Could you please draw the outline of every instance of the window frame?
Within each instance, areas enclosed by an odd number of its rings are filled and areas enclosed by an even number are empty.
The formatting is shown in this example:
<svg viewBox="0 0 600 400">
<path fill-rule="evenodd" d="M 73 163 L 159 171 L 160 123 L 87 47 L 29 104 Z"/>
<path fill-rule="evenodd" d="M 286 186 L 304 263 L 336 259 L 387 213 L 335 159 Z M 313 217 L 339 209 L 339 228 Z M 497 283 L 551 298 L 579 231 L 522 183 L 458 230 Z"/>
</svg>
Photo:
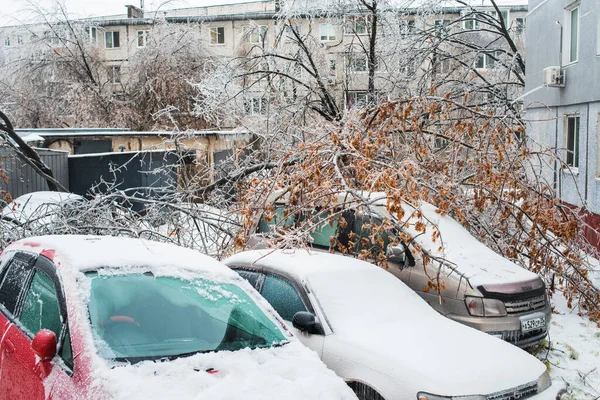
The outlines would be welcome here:
<svg viewBox="0 0 600 400">
<path fill-rule="evenodd" d="M 258 25 L 256 26 L 244 27 L 244 35 L 247 39 L 250 44 L 259 44 L 263 43 L 263 42 L 266 37 L 268 30 L 268 25 Z M 224 38 L 224 32 L 223 35 Z"/>
<path fill-rule="evenodd" d="M 524 17 L 516 17 L 514 20 L 514 30 L 516 35 L 521 36 L 525 34 L 526 24 L 526 18 Z"/>
<path fill-rule="evenodd" d="M 446 75 L 452 72 L 452 62 L 451 64 L 452 59 L 447 57 L 445 58 L 437 57 L 440 59 L 435 60 L 434 69 L 434 73 L 442 75 Z"/>
<path fill-rule="evenodd" d="M 109 84 L 120 84 L 122 83 L 121 74 L 121 66 L 119 65 L 110 65 L 108 66 L 107 67 L 107 79 Z M 118 71 L 117 75 L 114 71 Z M 117 77 L 116 79 L 114 78 Z"/>
<path fill-rule="evenodd" d="M 269 107 L 269 103 L 267 98 L 263 96 L 259 97 L 248 97 L 244 99 L 244 110 L 247 115 L 261 115 L 263 116 L 268 114 Z"/>
<path fill-rule="evenodd" d="M 400 23 L 400 34 L 402 38 L 406 38 L 406 37 L 411 35 L 414 34 L 416 27 L 416 23 L 414 19 L 402 19 Z"/>
<path fill-rule="evenodd" d="M 479 53 L 475 59 L 473 67 L 478 70 L 487 70 L 494 67 L 497 61 L 491 58 L 491 55 L 488 53 Z M 479 60 L 482 60 L 482 65 L 480 68 L 478 65 Z M 495 56 L 497 56 L 496 53 Z"/>
<path fill-rule="evenodd" d="M 345 57 L 346 61 L 346 68 L 349 73 L 354 74 L 364 74 L 368 73 L 369 65 L 369 61 L 367 55 L 361 52 L 348 52 Z M 364 58 L 364 70 L 361 69 L 359 70 L 355 68 L 356 64 L 356 60 L 360 60 Z"/>
<path fill-rule="evenodd" d="M 143 48 L 147 47 L 149 36 L 150 38 L 150 31 L 147 29 L 136 30 L 136 47 L 139 48 Z M 143 44 L 141 46 L 140 43 L 140 39 L 142 39 Z"/>
<path fill-rule="evenodd" d="M 435 19 L 434 22 L 434 27 L 435 35 L 439 37 L 443 34 L 445 34 L 449 33 L 450 26 L 451 22 L 449 19 L 441 18 L 443 19 Z"/>
<path fill-rule="evenodd" d="M 565 115 L 564 143 L 564 157 L 563 161 L 565 165 L 565 169 L 569 169 L 577 172 L 579 168 L 580 148 L 579 143 L 581 131 L 581 116 L 578 114 Z M 570 136 L 574 133 L 573 144 L 573 148 L 569 149 Z M 574 132 L 570 133 L 570 121 L 574 121 Z M 573 157 L 570 164 L 569 162 L 569 156 Z"/>
<path fill-rule="evenodd" d="M 321 42 L 334 42 L 338 40 L 337 37 L 337 31 L 336 26 L 330 23 L 321 23 L 319 27 L 319 37 Z M 324 29 L 325 27 L 325 31 L 324 33 Z"/>
<path fill-rule="evenodd" d="M 579 59 L 580 41 L 580 23 L 581 19 L 580 10 L 580 2 L 577 1 L 565 8 L 565 26 L 563 30 L 563 49 L 565 50 L 563 53 L 563 64 L 566 65 L 577 63 Z M 573 13 L 577 11 L 577 24 L 575 32 L 575 43 L 573 37 Z M 573 44 L 575 44 L 575 58 L 573 60 Z"/>
<path fill-rule="evenodd" d="M 119 29 L 114 31 L 105 31 L 104 34 L 104 48 L 108 50 L 114 49 L 118 49 L 121 47 L 120 44 L 120 33 Z M 107 38 L 109 34 L 111 37 L 111 47 L 108 47 L 108 43 Z M 116 35 L 118 44 L 116 47 L 115 44 L 115 33 Z"/>
<path fill-rule="evenodd" d="M 86 36 L 88 43 L 95 44 L 97 44 L 98 40 L 98 27 L 94 26 L 87 26 L 85 29 L 86 32 Z"/>
<path fill-rule="evenodd" d="M 215 46 L 223 46 L 226 44 L 225 41 L 225 27 L 223 26 L 216 26 L 214 27 L 209 27 L 210 45 Z M 219 33 L 219 29 L 222 30 L 222 34 L 220 36 Z M 215 40 L 213 42 L 213 32 L 215 32 L 214 34 L 214 38 Z M 222 42 L 219 41 L 219 39 L 222 39 Z"/>
<path fill-rule="evenodd" d="M 353 36 L 351 35 L 364 36 L 369 33 L 369 25 L 370 15 L 351 15 L 346 17 L 344 25 L 343 34 L 345 36 Z M 364 31 L 357 30 L 357 23 L 360 23 L 361 20 L 364 24 Z"/>
</svg>

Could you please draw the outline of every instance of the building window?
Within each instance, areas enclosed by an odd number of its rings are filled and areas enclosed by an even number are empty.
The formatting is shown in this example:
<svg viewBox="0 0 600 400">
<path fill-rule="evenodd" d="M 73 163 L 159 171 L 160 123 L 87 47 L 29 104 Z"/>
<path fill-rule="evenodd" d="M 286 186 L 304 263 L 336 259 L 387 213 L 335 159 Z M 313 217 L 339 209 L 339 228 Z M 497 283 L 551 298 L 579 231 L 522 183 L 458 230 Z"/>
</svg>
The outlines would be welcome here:
<svg viewBox="0 0 600 400">
<path fill-rule="evenodd" d="M 114 84 L 121 83 L 121 67 L 119 66 L 109 66 L 108 69 L 108 82 Z"/>
<path fill-rule="evenodd" d="M 484 69 L 493 68 L 495 64 L 495 60 L 493 56 L 489 54 L 478 54 L 478 55 L 475 61 L 475 68 L 478 69 Z"/>
<path fill-rule="evenodd" d="M 448 145 L 448 140 L 445 138 L 439 136 L 435 136 L 434 141 L 434 149 L 437 150 L 441 150 L 447 147 Z"/>
<path fill-rule="evenodd" d="M 597 136 L 597 142 L 596 161 L 596 178 L 600 179 L 600 129 L 598 129 Z M 598 115 L 598 119 L 600 122 L 600 112 Z"/>
<path fill-rule="evenodd" d="M 346 22 L 344 26 L 344 35 L 366 35 L 368 31 L 368 22 L 369 18 L 364 16 L 350 16 L 346 18 Z"/>
<path fill-rule="evenodd" d="M 244 101 L 244 106 L 246 114 L 251 115 L 266 115 L 268 108 L 268 103 L 266 98 L 262 97 L 256 97 L 254 98 L 246 98 Z"/>
<path fill-rule="evenodd" d="M 24 44 L 24 40 L 22 36 L 17 36 L 17 45 L 22 45 Z"/>
<path fill-rule="evenodd" d="M 334 59 L 329 59 L 329 69 L 331 72 L 335 72 L 336 68 L 336 60 Z"/>
<path fill-rule="evenodd" d="M 408 77 L 412 76 L 415 72 L 415 60 L 413 59 L 401 59 L 400 62 L 399 68 L 400 72 L 403 77 Z"/>
<path fill-rule="evenodd" d="M 509 11 L 507 10 L 502 10 L 500 13 L 501 16 L 505 26 L 507 27 L 510 25 L 508 24 L 509 18 Z M 490 13 L 489 11 L 489 15 L 498 20 L 499 19 L 497 14 L 495 11 L 491 11 Z"/>
<path fill-rule="evenodd" d="M 479 20 L 471 18 L 463 20 L 463 30 L 475 30 L 480 28 L 480 25 Z"/>
<path fill-rule="evenodd" d="M 400 32 L 402 36 L 408 36 L 414 34 L 415 28 L 415 21 L 413 20 L 405 20 L 401 22 L 400 27 Z"/>
<path fill-rule="evenodd" d="M 137 33 L 137 48 L 146 47 L 148 42 L 149 36 L 149 31 L 147 30 L 138 30 Z"/>
<path fill-rule="evenodd" d="M 518 35 L 520 35 L 524 34 L 525 30 L 525 18 L 516 18 L 515 21 L 515 33 Z"/>
<path fill-rule="evenodd" d="M 570 17 L 569 22 L 569 62 L 573 62 L 577 61 L 577 53 L 579 45 L 579 8 L 574 8 L 576 9 L 571 10 L 569 14 Z"/>
<path fill-rule="evenodd" d="M 451 70 L 451 64 L 450 59 L 446 58 L 447 59 L 441 59 L 436 60 L 434 70 L 435 68 L 435 73 L 440 74 L 446 74 L 450 72 Z"/>
<path fill-rule="evenodd" d="M 247 30 L 246 34 L 250 43 L 255 44 L 259 44 L 263 42 L 267 32 L 268 28 L 266 25 L 259 25 L 259 26 L 252 28 L 247 28 Z M 211 34 L 212 36 L 212 31 Z"/>
<path fill-rule="evenodd" d="M 106 32 L 105 33 L 105 48 L 107 49 L 118 48 L 120 47 L 119 36 L 119 32 L 117 31 L 108 31 Z"/>
<path fill-rule="evenodd" d="M 210 30 L 210 44 L 215 45 L 221 45 L 225 44 L 225 28 L 223 27 L 211 27 Z"/>
<path fill-rule="evenodd" d="M 358 92 L 349 92 L 347 96 L 347 108 L 358 107 L 360 108 L 365 107 L 369 104 L 369 96 L 368 92 L 364 91 Z"/>
<path fill-rule="evenodd" d="M 97 27 L 86 27 L 86 36 L 89 43 L 96 44 L 97 42 Z"/>
<path fill-rule="evenodd" d="M 368 107 L 368 106 L 379 103 L 387 99 L 384 93 L 377 93 L 371 94 L 366 91 L 352 91 L 346 93 L 346 107 L 351 108 L 355 107 L 360 108 Z"/>
<path fill-rule="evenodd" d="M 335 41 L 336 39 L 336 35 L 335 26 L 334 26 L 330 24 L 321 24 L 320 27 L 320 40 L 323 41 Z"/>
<path fill-rule="evenodd" d="M 435 31 L 435 35 L 439 37 L 448 33 L 448 26 L 450 22 L 451 21 L 445 20 L 435 20 L 434 23 Z"/>
<path fill-rule="evenodd" d="M 471 15 L 466 14 L 462 24 L 463 30 L 477 30 L 488 26 L 494 23 L 490 18 L 491 16 L 494 20 L 498 20 L 498 14 L 494 11 L 474 11 L 470 13 Z M 509 10 L 504 10 L 499 13 L 502 17 L 504 23 L 508 28 L 509 14 Z"/>
<path fill-rule="evenodd" d="M 11 46 L 11 44 L 10 37 L 5 37 L 4 42 L 4 46 L 7 47 Z"/>
<path fill-rule="evenodd" d="M 579 142 L 580 120 L 580 116 L 568 116 L 567 119 L 565 141 L 565 147 L 566 151 L 565 164 L 570 167 L 575 168 L 579 168 Z"/>
<path fill-rule="evenodd" d="M 361 53 L 349 53 L 346 58 L 347 69 L 351 72 L 367 72 L 368 61 L 366 55 Z"/>
<path fill-rule="evenodd" d="M 43 35 L 44 35 L 44 39 L 50 46 L 54 47 L 58 47 L 61 43 L 61 42 L 57 34 L 57 32 L 45 31 Z"/>
</svg>

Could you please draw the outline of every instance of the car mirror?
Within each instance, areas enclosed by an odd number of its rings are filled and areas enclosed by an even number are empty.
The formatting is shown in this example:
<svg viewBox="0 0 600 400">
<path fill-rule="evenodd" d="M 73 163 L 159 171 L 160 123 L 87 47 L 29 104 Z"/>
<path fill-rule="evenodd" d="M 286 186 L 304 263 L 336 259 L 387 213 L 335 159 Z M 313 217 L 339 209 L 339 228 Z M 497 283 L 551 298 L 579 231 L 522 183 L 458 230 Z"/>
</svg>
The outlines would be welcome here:
<svg viewBox="0 0 600 400">
<path fill-rule="evenodd" d="M 305 332 L 311 334 L 322 334 L 322 327 L 320 323 L 316 321 L 315 315 L 309 312 L 304 311 L 300 311 L 293 315 L 292 323 L 294 327 L 302 332 Z"/>
<path fill-rule="evenodd" d="M 404 247 L 396 246 L 390 246 L 389 248 L 388 246 L 387 256 L 387 260 L 390 262 L 398 263 L 402 266 L 404 266 L 406 259 L 406 253 Z"/>
<path fill-rule="evenodd" d="M 55 333 L 50 330 L 46 329 L 41 329 L 35 336 L 32 342 L 31 347 L 32 350 L 37 357 L 39 357 L 40 361 L 45 362 L 51 361 L 57 353 L 57 341 Z"/>
</svg>

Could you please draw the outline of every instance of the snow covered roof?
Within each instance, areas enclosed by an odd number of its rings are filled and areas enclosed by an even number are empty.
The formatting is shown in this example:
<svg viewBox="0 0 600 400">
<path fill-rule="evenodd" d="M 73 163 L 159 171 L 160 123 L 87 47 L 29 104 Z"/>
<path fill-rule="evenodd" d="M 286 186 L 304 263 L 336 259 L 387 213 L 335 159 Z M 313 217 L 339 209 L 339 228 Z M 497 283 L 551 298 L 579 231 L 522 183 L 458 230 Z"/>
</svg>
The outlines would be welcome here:
<svg viewBox="0 0 600 400">
<path fill-rule="evenodd" d="M 223 131 L 214 130 L 198 131 L 131 131 L 127 129 L 40 129 L 25 129 L 15 131 L 21 136 L 35 134 L 41 137 L 72 137 L 95 136 L 177 136 L 181 135 L 192 136 L 205 136 L 228 135 L 238 135 L 247 134 L 250 132 L 233 130 Z"/>
<path fill-rule="evenodd" d="M 143 267 L 148 268 L 157 275 L 169 275 L 169 270 L 180 269 L 238 279 L 235 273 L 219 262 L 196 251 L 170 244 L 156 242 L 143 239 L 103 236 L 64 235 L 34 237 L 20 240 L 10 245 L 8 249 L 17 249 L 37 253 L 53 254 L 55 260 L 59 266 L 66 264 L 81 271 L 88 271 L 103 268 L 128 268 Z"/>
<path fill-rule="evenodd" d="M 370 271 L 374 268 L 380 268 L 366 262 L 350 257 L 305 249 L 290 249 L 286 250 L 254 250 L 238 253 L 224 260 L 224 263 L 228 265 L 245 265 L 249 266 L 256 262 L 265 267 L 284 271 L 293 276 L 301 280 L 317 274 L 325 273 L 329 273 L 333 271 L 347 271 L 350 269 L 362 271 Z"/>
</svg>

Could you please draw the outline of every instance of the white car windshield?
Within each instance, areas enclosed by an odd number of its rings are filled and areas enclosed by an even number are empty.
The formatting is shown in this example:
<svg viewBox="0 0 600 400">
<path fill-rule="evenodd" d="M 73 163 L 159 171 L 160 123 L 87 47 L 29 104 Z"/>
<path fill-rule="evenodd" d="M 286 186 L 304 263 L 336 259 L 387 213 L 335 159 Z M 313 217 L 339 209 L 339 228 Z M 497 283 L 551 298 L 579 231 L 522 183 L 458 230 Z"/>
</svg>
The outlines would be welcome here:
<svg viewBox="0 0 600 400">
<path fill-rule="evenodd" d="M 89 307 L 92 328 L 101 341 L 100 352 L 104 357 L 135 362 L 147 359 L 174 358 L 204 352 L 269 347 L 287 342 L 283 334 L 241 288 L 231 283 L 216 282 L 203 279 L 185 280 L 172 277 L 154 276 L 150 274 L 100 275 L 96 273 L 87 273 L 92 280 Z"/>
</svg>

